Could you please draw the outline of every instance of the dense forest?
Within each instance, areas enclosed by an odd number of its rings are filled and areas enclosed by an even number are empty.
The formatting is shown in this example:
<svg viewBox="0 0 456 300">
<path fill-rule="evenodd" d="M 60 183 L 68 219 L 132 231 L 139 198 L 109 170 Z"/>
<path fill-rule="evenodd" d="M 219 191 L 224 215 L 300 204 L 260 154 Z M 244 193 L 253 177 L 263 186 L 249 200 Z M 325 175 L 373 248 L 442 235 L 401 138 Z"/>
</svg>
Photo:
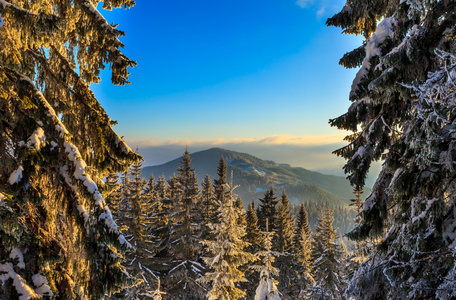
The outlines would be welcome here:
<svg viewBox="0 0 456 300">
<path fill-rule="evenodd" d="M 346 210 L 322 204 L 308 203 L 293 207 L 285 192 L 278 196 L 271 186 L 259 200 L 250 202 L 245 209 L 242 199 L 235 195 L 235 190 L 227 173 L 226 163 L 221 156 L 217 169 L 217 178 L 212 179 L 206 175 L 200 184 L 195 170 L 191 168 L 191 158 L 187 149 L 175 174 L 167 180 L 162 176 L 156 180 L 152 174 L 148 180 L 141 177 L 142 163 L 137 161 L 128 172 L 119 177 L 115 172 L 107 177 L 107 201 L 115 220 L 126 239 L 136 249 L 127 253 L 126 260 L 127 271 L 143 283 L 114 295 L 113 299 L 135 299 L 156 294 L 160 291 L 162 299 L 202 299 L 207 295 L 216 299 L 254 298 L 263 299 L 260 295 L 269 295 L 270 299 L 292 299 L 317 298 L 323 295 L 337 299 L 341 298 L 348 275 L 347 270 L 353 270 L 361 257 L 350 254 L 340 238 L 337 228 L 333 227 L 335 209 L 339 213 L 340 223 L 346 224 L 349 216 Z M 159 277 L 162 290 L 156 290 Z"/>
<path fill-rule="evenodd" d="M 334 212 L 346 208 L 315 207 L 310 203 L 293 208 L 285 194 L 270 187 L 256 203 L 244 206 L 224 169 L 223 160 L 218 167 L 218 178 L 203 178 L 200 185 L 187 151 L 173 177 L 144 180 L 140 177 L 141 159 L 112 128 L 117 123 L 111 120 L 90 89 L 90 84 L 100 82 L 100 71 L 109 66 L 113 85 L 128 85 L 129 69 L 137 64 L 120 51 L 125 45 L 118 39 L 125 33 L 106 21 L 98 9 L 130 8 L 136 3 L 132 0 L 35 0 L 0 0 L 0 299 L 211 299 L 392 299 L 454 299 L 456 295 L 456 209 L 455 205 L 456 129 L 456 2 L 452 0 L 349 0 L 340 12 L 327 20 L 327 25 L 340 27 L 344 33 L 360 35 L 365 39 L 360 46 L 342 57 L 340 64 L 347 68 L 359 68 L 349 95 L 351 105 L 346 113 L 329 121 L 331 125 L 350 132 L 345 139 L 348 144 L 334 152 L 347 160 L 344 169 L 354 190 L 355 227 L 347 235 L 354 243 L 347 250 L 334 225 Z M 383 160 L 380 175 L 365 202 L 361 202 L 361 193 L 372 162 Z"/>
</svg>

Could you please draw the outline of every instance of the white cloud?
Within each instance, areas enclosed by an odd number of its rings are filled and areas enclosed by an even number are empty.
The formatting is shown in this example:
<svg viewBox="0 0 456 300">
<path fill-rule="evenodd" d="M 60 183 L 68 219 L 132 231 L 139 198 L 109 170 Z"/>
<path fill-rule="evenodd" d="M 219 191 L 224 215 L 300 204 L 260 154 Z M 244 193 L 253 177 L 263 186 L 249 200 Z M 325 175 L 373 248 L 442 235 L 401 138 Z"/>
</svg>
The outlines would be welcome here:
<svg viewBox="0 0 456 300">
<path fill-rule="evenodd" d="M 310 5 L 313 1 L 314 0 L 297 0 L 296 3 L 296 4 L 302 8 L 304 8 Z"/>
<path fill-rule="evenodd" d="M 316 13 L 317 17 L 322 17 L 324 15 L 326 11 L 326 7 L 324 6 L 322 7 L 319 9 L 318 9 Z"/>
<path fill-rule="evenodd" d="M 189 139 L 157 140 L 145 140 L 125 139 L 129 145 L 144 147 L 171 146 L 222 146 L 228 144 L 233 145 L 265 145 L 270 146 L 277 145 L 300 146 L 319 146 L 333 144 L 342 142 L 345 135 L 344 134 L 334 135 L 304 136 L 294 136 L 285 134 L 283 135 L 274 135 L 265 137 L 251 138 L 230 138 L 208 139 L 191 140 Z"/>
</svg>

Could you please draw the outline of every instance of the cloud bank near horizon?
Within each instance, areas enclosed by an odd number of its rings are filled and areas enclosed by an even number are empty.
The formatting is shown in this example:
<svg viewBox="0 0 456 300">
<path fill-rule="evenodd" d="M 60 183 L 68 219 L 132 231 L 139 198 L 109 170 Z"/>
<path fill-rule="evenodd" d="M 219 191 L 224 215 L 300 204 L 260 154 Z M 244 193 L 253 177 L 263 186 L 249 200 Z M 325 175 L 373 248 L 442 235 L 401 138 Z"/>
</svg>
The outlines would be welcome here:
<svg viewBox="0 0 456 300">
<path fill-rule="evenodd" d="M 308 147 L 343 143 L 344 134 L 332 135 L 306 136 L 294 136 L 285 134 L 283 135 L 273 135 L 265 137 L 249 138 L 230 138 L 208 139 L 196 139 L 198 140 L 184 139 L 158 140 L 152 139 L 143 140 L 133 139 L 126 139 L 126 141 L 130 146 L 147 147 L 181 146 L 193 146 L 197 147 L 206 146 L 241 145 L 258 145 L 273 146 L 277 145 L 290 146 L 303 146 Z"/>
</svg>

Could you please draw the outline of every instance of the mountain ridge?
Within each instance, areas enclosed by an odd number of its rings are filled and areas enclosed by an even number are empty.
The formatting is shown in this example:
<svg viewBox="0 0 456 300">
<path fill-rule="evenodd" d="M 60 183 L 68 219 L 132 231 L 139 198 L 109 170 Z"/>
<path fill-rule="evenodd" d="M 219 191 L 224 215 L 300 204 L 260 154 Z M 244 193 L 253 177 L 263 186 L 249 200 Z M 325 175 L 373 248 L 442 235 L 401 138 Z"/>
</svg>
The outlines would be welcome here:
<svg viewBox="0 0 456 300">
<path fill-rule="evenodd" d="M 262 198 L 264 193 L 270 186 L 274 187 L 277 197 L 285 190 L 290 200 L 295 204 L 305 201 L 316 202 L 325 202 L 337 206 L 347 206 L 353 196 L 352 189 L 348 181 L 343 176 L 327 175 L 300 167 L 293 167 L 288 164 L 279 163 L 269 160 L 263 160 L 247 153 L 238 152 L 221 148 L 211 148 L 206 150 L 190 153 L 192 164 L 200 181 L 208 174 L 212 179 L 217 178 L 216 169 L 221 156 L 225 159 L 227 166 L 227 175 L 228 181 L 232 170 L 233 174 L 233 185 L 239 186 L 235 191 L 246 203 L 254 199 Z M 157 178 L 163 175 L 167 179 L 175 173 L 180 164 L 181 156 L 164 164 L 153 166 L 143 167 L 142 176 L 147 178 L 152 174 Z"/>
</svg>

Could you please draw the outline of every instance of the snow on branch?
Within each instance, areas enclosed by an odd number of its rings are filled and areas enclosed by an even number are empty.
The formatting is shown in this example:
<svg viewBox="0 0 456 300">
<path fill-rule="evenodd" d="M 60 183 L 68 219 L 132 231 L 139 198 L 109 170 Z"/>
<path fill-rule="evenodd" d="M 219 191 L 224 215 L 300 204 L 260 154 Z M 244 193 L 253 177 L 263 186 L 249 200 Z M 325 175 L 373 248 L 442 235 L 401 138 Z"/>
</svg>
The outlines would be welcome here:
<svg viewBox="0 0 456 300">
<path fill-rule="evenodd" d="M 19 75 L 20 80 L 29 83 L 34 92 L 37 97 L 37 99 L 42 105 L 48 117 L 54 121 L 56 131 L 59 132 L 60 136 L 63 140 L 63 143 L 68 160 L 72 162 L 75 170 L 73 174 L 74 178 L 82 182 L 88 193 L 92 195 L 96 206 L 100 207 L 104 212 L 99 215 L 99 220 L 103 220 L 108 229 L 112 232 L 120 235 L 119 242 L 128 246 L 126 247 L 131 247 L 119 232 L 116 224 L 96 184 L 91 177 L 86 171 L 87 165 L 83 159 L 78 149 L 70 140 L 70 135 L 64 124 L 59 119 L 55 112 L 55 111 L 45 98 L 40 91 L 37 90 L 31 79 L 14 71 L 15 73 Z M 18 169 L 15 176 L 10 175 L 10 184 L 14 179 L 16 183 L 20 179 L 23 169 Z M 84 215 L 86 222 L 88 218 L 84 209 L 82 206 L 77 209 Z M 66 182 L 70 182 L 68 175 L 67 173 L 64 177 Z M 76 194 L 77 194 L 77 191 L 73 185 L 70 185 Z"/>
<path fill-rule="evenodd" d="M 4 0 L 0 0 L 0 4 L 2 8 L 2 9 L 11 8 L 18 11 L 31 15 L 35 15 L 35 14 L 28 10 L 22 8 L 18 6 L 12 4 Z M 2 25 L 1 22 L 3 21 L 0 21 L 1 26 Z M 1 16 L 0 14 L 0 18 L 1 20 Z"/>
<path fill-rule="evenodd" d="M 381 50 L 379 46 L 384 42 L 387 37 L 393 37 L 393 27 L 396 23 L 396 21 L 393 17 L 389 17 L 384 19 L 379 23 L 376 31 L 369 40 L 366 45 L 366 55 L 362 62 L 362 66 L 358 72 L 352 84 L 351 89 L 350 96 L 354 96 L 358 90 L 358 86 L 363 78 L 367 75 L 371 65 L 370 61 L 373 57 L 381 55 Z"/>
</svg>

